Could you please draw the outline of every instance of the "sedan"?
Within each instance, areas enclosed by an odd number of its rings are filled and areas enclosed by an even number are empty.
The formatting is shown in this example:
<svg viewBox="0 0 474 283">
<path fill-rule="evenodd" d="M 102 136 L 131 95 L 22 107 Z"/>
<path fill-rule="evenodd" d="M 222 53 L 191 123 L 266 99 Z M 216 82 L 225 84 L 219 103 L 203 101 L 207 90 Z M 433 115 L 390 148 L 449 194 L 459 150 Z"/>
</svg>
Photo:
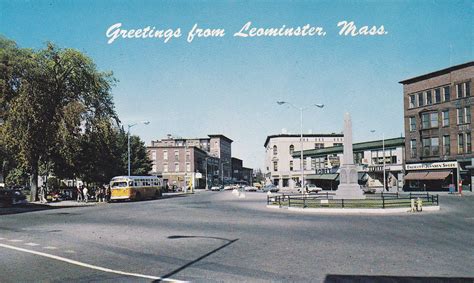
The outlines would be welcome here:
<svg viewBox="0 0 474 283">
<path fill-rule="evenodd" d="M 265 192 L 278 192 L 279 190 L 280 189 L 276 186 L 272 184 L 264 186 L 262 190 Z"/>
<path fill-rule="evenodd" d="M 4 189 L 0 190 L 0 207 L 5 206 L 9 206 L 19 204 L 23 204 L 27 203 L 26 198 L 26 196 L 19 190 L 13 190 Z"/>
<path fill-rule="evenodd" d="M 213 186 L 213 188 L 212 186 L 210 190 L 213 191 L 220 191 L 221 188 L 218 186 Z"/>
<path fill-rule="evenodd" d="M 245 186 L 244 189 L 245 191 L 252 192 L 256 192 L 257 190 L 257 188 L 253 186 Z"/>
</svg>

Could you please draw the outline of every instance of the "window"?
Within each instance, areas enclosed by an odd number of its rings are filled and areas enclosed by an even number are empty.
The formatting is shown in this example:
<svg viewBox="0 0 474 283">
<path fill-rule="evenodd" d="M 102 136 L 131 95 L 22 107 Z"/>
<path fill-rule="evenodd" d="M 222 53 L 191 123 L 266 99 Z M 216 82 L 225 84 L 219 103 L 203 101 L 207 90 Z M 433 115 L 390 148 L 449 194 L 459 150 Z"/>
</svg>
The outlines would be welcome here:
<svg viewBox="0 0 474 283">
<path fill-rule="evenodd" d="M 470 87 L 471 89 L 470 85 L 470 81 L 468 82 L 466 82 L 465 85 L 465 91 L 466 97 L 469 97 L 471 94 Z"/>
<path fill-rule="evenodd" d="M 316 158 L 311 158 L 311 170 L 315 170 L 316 168 Z"/>
<path fill-rule="evenodd" d="M 168 160 L 168 152 L 169 151 L 165 150 L 163 152 L 163 158 L 164 160 Z"/>
<path fill-rule="evenodd" d="M 423 156 L 432 156 L 439 155 L 439 138 L 437 137 L 433 137 L 429 138 L 423 138 L 422 140 Z"/>
<path fill-rule="evenodd" d="M 152 172 L 156 172 L 157 171 L 157 167 L 156 164 L 153 164 L 152 167 Z"/>
<path fill-rule="evenodd" d="M 275 172 L 278 171 L 278 163 L 279 162 L 275 161 L 273 163 L 274 170 Z"/>
<path fill-rule="evenodd" d="M 448 156 L 449 154 L 450 156 L 450 137 L 449 135 L 445 135 L 444 137 L 443 135 L 443 154 Z"/>
<path fill-rule="evenodd" d="M 410 140 L 410 157 L 412 158 L 416 158 L 417 154 L 417 144 L 416 139 L 412 139 L 414 140 Z"/>
<path fill-rule="evenodd" d="M 457 84 L 456 87 L 456 92 L 457 96 L 455 97 L 460 98 L 464 96 L 463 93 L 463 84 Z"/>
<path fill-rule="evenodd" d="M 425 104 L 430 105 L 432 104 L 432 93 L 431 91 L 427 91 L 426 94 L 426 101 L 427 103 Z"/>
<path fill-rule="evenodd" d="M 450 86 L 446 86 L 443 88 L 444 94 L 444 101 L 447 102 L 445 101 L 450 101 Z"/>
<path fill-rule="evenodd" d="M 273 155 L 277 155 L 278 151 L 277 152 L 277 147 L 275 144 L 273 147 Z"/>
<path fill-rule="evenodd" d="M 460 133 L 459 135 L 458 133 L 458 154 L 463 154 L 464 152 L 464 134 Z"/>
<path fill-rule="evenodd" d="M 463 111 L 464 112 L 462 108 L 457 108 L 457 122 L 458 126 L 460 124 L 464 124 L 464 115 Z"/>
<path fill-rule="evenodd" d="M 432 113 L 430 113 L 430 127 L 433 128 L 438 127 L 438 113 L 436 112 Z"/>
<path fill-rule="evenodd" d="M 293 171 L 293 161 L 290 161 L 289 163 L 290 171 Z"/>
<path fill-rule="evenodd" d="M 294 150 L 294 145 L 290 145 L 289 147 L 289 151 L 290 155 L 293 154 Z"/>
<path fill-rule="evenodd" d="M 186 164 L 186 172 L 190 172 L 191 170 L 191 165 L 188 161 Z"/>
<path fill-rule="evenodd" d="M 433 112 L 431 113 L 423 113 L 422 116 L 422 128 L 425 129 L 434 128 L 438 127 L 438 114 L 437 112 Z"/>
<path fill-rule="evenodd" d="M 176 149 L 174 152 L 175 156 L 175 161 L 179 161 L 179 153 Z"/>
<path fill-rule="evenodd" d="M 442 113 L 442 126 L 444 127 L 449 126 L 449 110 L 443 110 Z"/>
<path fill-rule="evenodd" d="M 431 140 L 431 154 L 434 155 L 439 155 L 440 151 L 439 153 L 439 138 L 437 137 L 432 137 Z"/>
<path fill-rule="evenodd" d="M 423 93 L 418 93 L 418 106 L 420 107 L 424 105 L 424 98 Z"/>
<path fill-rule="evenodd" d="M 409 128 L 411 132 L 414 131 L 416 131 L 416 118 L 414 117 L 409 117 Z"/>
<path fill-rule="evenodd" d="M 471 137 L 471 133 L 467 133 L 465 134 L 466 140 L 466 153 L 471 153 L 472 151 Z"/>
<path fill-rule="evenodd" d="M 179 167 L 179 163 L 175 163 L 175 172 L 179 172 L 180 171 Z"/>
<path fill-rule="evenodd" d="M 156 150 L 152 150 L 151 152 L 152 154 L 152 158 L 151 156 L 152 160 L 156 160 L 157 158 L 157 154 Z"/>
<path fill-rule="evenodd" d="M 303 170 L 307 170 L 307 160 L 305 159 L 303 159 Z"/>
<path fill-rule="evenodd" d="M 438 88 L 434 90 L 435 94 L 435 103 L 440 103 L 441 101 L 441 90 L 442 89 Z"/>
<path fill-rule="evenodd" d="M 190 151 L 186 151 L 186 161 L 190 161 Z"/>
<path fill-rule="evenodd" d="M 340 143 L 334 143 L 333 146 L 341 146 L 344 144 Z"/>
<path fill-rule="evenodd" d="M 320 149 L 324 148 L 324 143 L 315 143 L 315 149 Z"/>
<path fill-rule="evenodd" d="M 163 172 L 168 172 L 168 164 L 164 163 L 166 164 L 163 164 Z"/>
<path fill-rule="evenodd" d="M 416 106 L 416 97 L 413 93 L 413 95 L 409 95 L 409 108 L 415 108 Z"/>
<path fill-rule="evenodd" d="M 471 115 L 470 106 L 462 108 L 457 108 L 457 122 L 458 126 L 460 124 L 471 123 Z"/>
</svg>

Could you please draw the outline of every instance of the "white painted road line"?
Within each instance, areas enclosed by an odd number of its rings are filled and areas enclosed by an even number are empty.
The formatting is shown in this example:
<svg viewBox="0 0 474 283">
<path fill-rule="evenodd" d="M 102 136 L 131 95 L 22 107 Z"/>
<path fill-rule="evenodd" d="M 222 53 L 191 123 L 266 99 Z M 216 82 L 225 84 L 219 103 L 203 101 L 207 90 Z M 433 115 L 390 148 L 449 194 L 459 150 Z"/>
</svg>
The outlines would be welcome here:
<svg viewBox="0 0 474 283">
<path fill-rule="evenodd" d="M 169 282 L 186 282 L 188 281 L 174 280 L 176 279 L 165 278 L 154 276 L 140 274 L 136 273 L 132 273 L 106 268 L 85 263 L 54 255 L 46 253 L 26 249 L 8 245 L 4 244 L 0 244 L 0 247 L 28 253 L 49 258 L 60 261 L 65 262 L 79 266 L 97 270 L 105 272 L 123 275 L 143 278 L 155 280 L 159 280 Z"/>
<path fill-rule="evenodd" d="M 12 242 L 21 242 L 24 240 L 15 239 L 13 239 L 8 241 Z"/>
<path fill-rule="evenodd" d="M 50 250 L 56 250 L 57 248 L 58 247 L 51 246 L 47 246 L 42 248 Z"/>
<path fill-rule="evenodd" d="M 0 236 L 0 240 L 7 240 L 5 238 L 1 238 Z"/>
<path fill-rule="evenodd" d="M 39 244 L 34 243 L 30 242 L 29 243 L 25 243 L 25 245 L 32 246 L 39 246 Z"/>
<path fill-rule="evenodd" d="M 75 251 L 73 250 L 66 250 L 63 252 L 68 253 L 75 253 Z"/>
</svg>

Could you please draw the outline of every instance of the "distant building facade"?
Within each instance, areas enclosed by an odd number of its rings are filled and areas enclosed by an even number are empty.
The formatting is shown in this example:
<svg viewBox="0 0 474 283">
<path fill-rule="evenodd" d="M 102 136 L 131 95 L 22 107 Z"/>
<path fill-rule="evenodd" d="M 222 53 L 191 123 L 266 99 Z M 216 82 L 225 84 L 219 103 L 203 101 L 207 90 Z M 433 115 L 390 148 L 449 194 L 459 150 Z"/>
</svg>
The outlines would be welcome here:
<svg viewBox="0 0 474 283">
<path fill-rule="evenodd" d="M 448 190 L 451 184 L 457 190 L 460 182 L 466 188 L 472 189 L 473 169 L 472 134 L 473 94 L 474 62 L 470 62 L 454 66 L 405 80 L 400 82 L 403 86 L 404 114 L 404 121 L 406 141 L 405 147 L 406 151 L 406 187 L 415 190 Z"/>
<path fill-rule="evenodd" d="M 383 182 L 384 157 L 385 159 L 385 175 L 387 188 L 395 188 L 401 191 L 403 184 L 403 174 L 405 139 L 402 137 L 389 139 L 355 143 L 353 144 L 354 164 L 358 166 L 359 184 L 375 188 L 383 188 Z M 335 146 L 326 148 L 306 150 L 303 153 L 304 158 L 309 162 L 314 165 L 313 170 L 305 177 L 308 182 L 316 185 L 325 189 L 337 189 L 339 182 L 339 165 L 343 159 L 343 146 Z M 294 152 L 293 157 L 297 158 L 301 152 Z"/>
<path fill-rule="evenodd" d="M 162 176 L 164 181 L 170 186 L 184 187 L 186 183 L 198 188 L 205 188 L 207 182 L 208 186 L 231 180 L 231 146 L 232 140 L 222 135 L 209 135 L 208 138 L 178 138 L 168 135 L 166 139 L 152 141 L 150 146 L 147 147 L 149 156 L 152 161 L 152 169 L 151 174 Z"/>
<path fill-rule="evenodd" d="M 295 151 L 315 149 L 320 149 L 329 147 L 342 145 L 344 139 L 343 134 L 303 134 L 303 149 L 301 146 L 300 135 L 296 134 L 279 134 L 267 136 L 266 140 L 264 144 L 265 150 L 265 174 L 267 181 L 272 183 L 281 187 L 293 187 L 301 182 L 300 158 L 293 155 Z M 304 175 L 313 173 L 316 165 L 311 162 L 311 160 L 303 159 Z M 338 160 L 328 160 L 331 166 L 338 166 Z"/>
</svg>

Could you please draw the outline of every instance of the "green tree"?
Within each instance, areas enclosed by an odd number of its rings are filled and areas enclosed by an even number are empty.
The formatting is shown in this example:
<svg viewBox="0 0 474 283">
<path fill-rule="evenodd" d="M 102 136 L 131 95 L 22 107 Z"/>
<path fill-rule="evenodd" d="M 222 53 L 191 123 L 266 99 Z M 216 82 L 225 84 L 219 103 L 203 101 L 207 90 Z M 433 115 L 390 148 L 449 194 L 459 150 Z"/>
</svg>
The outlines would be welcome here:
<svg viewBox="0 0 474 283">
<path fill-rule="evenodd" d="M 4 39 L 0 39 L 0 55 L 2 74 L 0 78 L 0 85 L 2 89 L 0 104 L 1 113 L 4 123 L 0 130 L 2 134 L 2 143 L 8 152 L 13 153 L 20 167 L 25 168 L 31 177 L 32 200 L 36 200 L 38 169 L 41 164 L 54 164 L 45 168 L 56 169 L 62 175 L 75 175 L 80 163 L 83 170 L 86 166 L 75 159 L 81 157 L 79 150 L 83 150 L 95 134 L 103 134 L 98 130 L 103 128 L 103 123 L 112 123 L 112 120 L 118 121 L 110 92 L 115 80 L 110 73 L 98 72 L 92 60 L 78 51 L 71 49 L 60 49 L 48 43 L 45 49 L 36 52 L 25 49 L 20 49 L 11 41 Z"/>
</svg>

